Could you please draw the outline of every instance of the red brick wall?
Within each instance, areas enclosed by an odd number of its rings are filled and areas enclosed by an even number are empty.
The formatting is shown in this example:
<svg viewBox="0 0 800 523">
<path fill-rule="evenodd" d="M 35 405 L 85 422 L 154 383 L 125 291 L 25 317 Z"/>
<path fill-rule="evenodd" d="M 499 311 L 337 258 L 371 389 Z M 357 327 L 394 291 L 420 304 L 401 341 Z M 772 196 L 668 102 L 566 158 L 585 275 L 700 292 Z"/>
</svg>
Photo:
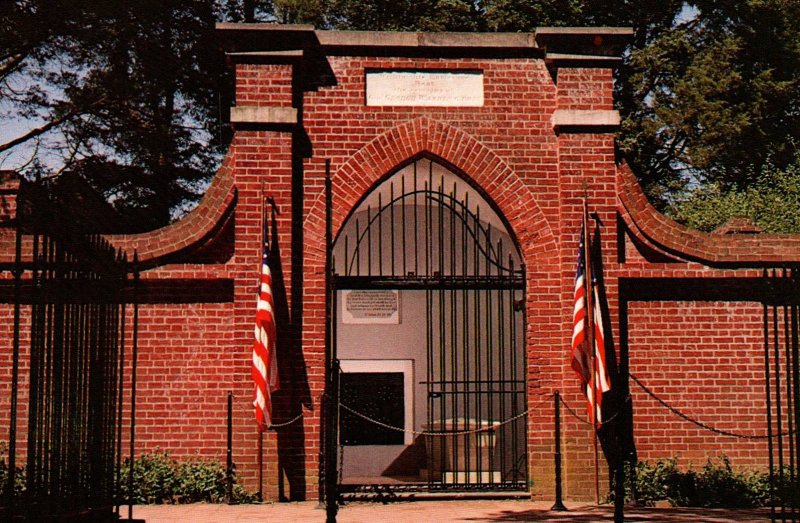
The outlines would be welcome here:
<svg viewBox="0 0 800 523">
<path fill-rule="evenodd" d="M 764 362 L 763 308 L 760 304 L 727 302 L 631 302 L 628 309 L 630 360 L 630 372 L 655 394 L 690 417 L 724 431 L 748 435 L 766 434 Z M 766 464 L 767 440 L 750 440 L 721 435 L 698 427 L 674 415 L 632 382 L 635 438 L 640 459 L 678 457 L 683 465 L 701 466 L 708 457 L 716 458 L 723 454 L 729 456 L 735 465 L 764 468 Z"/>
<path fill-rule="evenodd" d="M 211 263 L 191 263 L 191 249 L 180 226 L 165 229 L 166 233 L 116 240 L 143 249 L 157 245 L 153 259 L 171 249 L 185 253 L 187 263 L 154 268 L 142 274 L 146 280 L 194 279 L 199 287 L 208 278 L 233 280 L 233 294 L 210 303 L 150 304 L 141 306 L 137 392 L 137 453 L 159 447 L 178 455 L 225 459 L 226 392 L 234 392 L 234 461 L 247 488 L 256 489 L 258 435 L 252 415 L 250 365 L 256 276 L 259 268 L 264 195 L 275 198 L 274 275 L 278 272 L 279 355 L 282 389 L 275 396 L 275 421 L 279 423 L 303 414 L 301 421 L 264 435 L 264 498 L 316 498 L 324 367 L 325 159 L 332 161 L 334 234 L 360 199 L 382 178 L 421 153 L 441 160 L 479 187 L 510 225 L 526 264 L 529 414 L 528 455 L 533 494 L 550 500 L 553 490 L 553 422 L 551 392 L 561 389 L 567 402 L 583 414 L 585 404 L 568 361 L 572 326 L 572 294 L 583 195 L 600 223 L 604 266 L 615 340 L 619 344 L 617 278 L 625 269 L 616 258 L 619 208 L 613 134 L 584 129 L 555 133 L 551 120 L 554 110 L 608 110 L 612 108 L 611 70 L 594 68 L 563 68 L 553 75 L 539 58 L 393 58 L 329 56 L 337 84 L 301 94 L 291 75 L 303 73 L 300 66 L 258 64 L 236 65 L 238 105 L 298 106 L 303 132 L 251 125 L 238 129 L 225 164 L 210 192 L 214 200 L 183 222 L 204 224 L 235 202 L 233 234 L 218 241 L 233 241 L 233 257 Z M 746 304 L 633 302 L 628 308 L 630 370 L 672 403 L 701 420 L 728 430 L 761 433 L 763 393 L 759 388 L 760 307 Z M 365 107 L 365 69 L 483 70 L 486 100 L 483 107 Z M 632 385 L 637 449 L 643 459 L 679 455 L 697 463 L 708 452 L 726 451 L 737 464 L 764 465 L 764 445 L 731 440 L 700 431 L 664 411 Z M 574 499 L 593 497 L 591 430 L 578 420 L 566 418 L 564 432 L 566 495 Z M 8 392 L 8 322 L 3 323 L 0 391 Z M 0 423 L 7 421 L 6 394 L 0 400 Z M 635 259 L 642 273 L 652 268 L 644 258 Z M 661 265 L 657 275 L 669 276 L 673 268 Z M 0 317 L 8 318 L 8 306 L 2 307 Z M 691 267 L 699 275 L 705 268 L 696 264 Z"/>
<path fill-rule="evenodd" d="M 0 442 L 7 444 L 10 440 L 13 355 L 14 309 L 13 304 L 1 304 L 0 309 L 0 431 Z M 19 373 L 19 379 L 17 393 L 17 459 L 17 465 L 24 464 L 27 455 L 26 451 L 27 445 L 28 394 L 29 372 L 30 367 L 29 360 L 29 344 L 30 314 L 21 314 Z M 0 459 L 7 459 L 5 448 L 0 455 Z"/>
<path fill-rule="evenodd" d="M 292 100 L 292 65 L 269 65 L 237 64 L 235 68 L 236 80 L 236 105 L 265 105 L 290 107 Z"/>
</svg>

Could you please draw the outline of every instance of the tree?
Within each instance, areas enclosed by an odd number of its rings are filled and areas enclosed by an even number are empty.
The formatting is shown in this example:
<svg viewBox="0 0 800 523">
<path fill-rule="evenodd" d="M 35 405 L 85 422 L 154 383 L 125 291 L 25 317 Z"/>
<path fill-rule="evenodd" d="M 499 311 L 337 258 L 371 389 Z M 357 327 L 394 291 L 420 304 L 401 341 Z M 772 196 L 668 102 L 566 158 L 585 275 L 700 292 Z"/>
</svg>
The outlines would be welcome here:
<svg viewBox="0 0 800 523">
<path fill-rule="evenodd" d="M 33 140 L 43 140 L 57 132 L 51 143 L 60 155 L 55 159 L 33 161 L 22 168 L 30 177 L 49 177 L 68 170 L 80 175 L 112 201 L 121 212 L 132 215 L 139 229 L 150 229 L 162 225 L 197 200 L 214 171 L 226 142 L 220 131 L 220 91 L 226 79 L 223 57 L 214 39 L 215 8 L 210 2 L 187 0 L 140 0 L 134 3 L 119 3 L 82 1 L 20 0 L 3 4 L 3 33 L 0 63 L 2 104 L 6 109 L 5 119 L 31 118 L 33 130 L 23 132 L 0 145 L 0 152 Z"/>
<path fill-rule="evenodd" d="M 771 159 L 767 160 L 760 173 L 750 176 L 754 181 L 745 186 L 735 185 L 729 188 L 724 188 L 717 182 L 705 184 L 692 191 L 685 197 L 673 203 L 668 210 L 671 217 L 691 227 L 710 232 L 736 218 L 743 218 L 766 233 L 800 233 L 800 152 L 797 152 L 793 161 L 786 166 L 777 167 Z"/>
<path fill-rule="evenodd" d="M 342 29 L 398 31 L 476 31 L 485 28 L 479 3 L 468 0 L 434 0 L 423 2 L 411 0 L 381 0 L 370 2 L 359 0 L 333 0 L 330 7 L 329 20 L 334 27 Z"/>
<path fill-rule="evenodd" d="M 618 148 L 635 170 L 654 203 L 663 210 L 687 199 L 692 188 L 710 183 L 722 191 L 748 189 L 767 171 L 788 169 L 794 162 L 800 130 L 800 34 L 793 25 L 800 17 L 799 0 L 694 0 L 536 0 L 376 0 L 140 0 L 131 3 L 88 0 L 8 0 L 0 4 L 0 125 L 26 118 L 30 125 L 0 142 L 0 154 L 37 142 L 36 156 L 22 168 L 28 176 L 53 176 L 65 170 L 75 171 L 104 193 L 120 209 L 135 216 L 142 229 L 162 225 L 193 204 L 213 173 L 230 136 L 220 122 L 227 78 L 213 30 L 215 20 L 311 23 L 320 28 L 441 31 L 533 31 L 539 26 L 632 26 L 635 34 L 617 74 L 616 101 L 624 119 Z"/>
<path fill-rule="evenodd" d="M 741 190 L 757 182 L 769 158 L 770 170 L 786 168 L 794 160 L 800 125 L 798 107 L 800 99 L 800 39 L 794 25 L 800 14 L 800 3 L 795 0 L 749 0 L 741 2 L 695 2 L 695 16 L 678 22 L 661 33 L 647 45 L 633 49 L 621 78 L 619 99 L 624 118 L 620 144 L 622 152 L 634 166 L 651 198 L 663 208 L 697 184 L 714 183 L 722 192 L 735 187 Z"/>
</svg>

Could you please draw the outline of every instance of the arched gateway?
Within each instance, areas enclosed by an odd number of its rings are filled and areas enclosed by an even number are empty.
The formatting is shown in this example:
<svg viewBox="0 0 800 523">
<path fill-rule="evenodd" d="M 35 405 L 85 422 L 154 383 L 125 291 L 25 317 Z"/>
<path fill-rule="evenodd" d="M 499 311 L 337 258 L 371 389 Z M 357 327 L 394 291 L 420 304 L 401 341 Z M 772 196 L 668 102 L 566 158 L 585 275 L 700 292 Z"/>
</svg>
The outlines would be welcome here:
<svg viewBox="0 0 800 523">
<path fill-rule="evenodd" d="M 525 269 L 514 238 L 502 219 L 476 189 L 438 160 L 422 156 L 396 170 L 371 190 L 351 212 L 336 239 L 333 250 L 333 284 L 335 291 L 335 341 L 340 362 L 340 403 L 341 481 L 346 486 L 377 484 L 429 489 L 524 489 L 528 479 L 526 441 Z"/>
<path fill-rule="evenodd" d="M 109 462 L 164 448 L 180 459 L 224 460 L 229 442 L 239 482 L 267 500 L 315 499 L 336 481 L 349 485 L 406 485 L 418 489 L 523 489 L 538 499 L 551 500 L 555 489 L 553 392 L 572 410 L 562 417 L 564 498 L 591 500 L 609 487 L 607 470 L 631 459 L 652 460 L 679 456 L 682 464 L 703 463 L 709 454 L 725 452 L 736 466 L 780 472 L 787 462 L 796 481 L 800 430 L 797 320 L 800 237 L 759 234 L 729 226 L 711 235 L 677 225 L 651 207 L 628 167 L 617 164 L 613 132 L 621 121 L 612 104 L 613 70 L 632 31 L 622 28 L 540 28 L 533 34 L 454 34 L 341 32 L 272 24 L 222 24 L 219 33 L 235 73 L 234 138 L 223 165 L 198 208 L 182 220 L 156 231 L 107 238 L 135 260 L 139 275 L 120 295 L 137 304 L 138 332 L 125 323 L 124 381 L 135 384 L 136 419 L 121 408 L 116 417 L 135 434 L 135 443 Z M 18 180 L 5 175 L 0 178 L 0 260 L 5 270 L 0 300 L 0 361 L 0 390 L 19 390 L 19 410 L 10 394 L 0 394 L 0 422 L 18 442 L 16 464 L 24 462 L 41 425 L 34 397 L 37 367 L 24 359 L 41 340 L 37 331 L 13 326 L 35 325 L 36 276 L 29 262 L 14 266 L 18 250 L 30 260 L 32 241 L 15 232 Z M 584 200 L 591 212 L 608 312 L 605 334 L 615 356 L 598 460 L 594 460 L 594 431 L 581 411 L 587 402 L 570 364 L 576 261 Z M 256 286 L 262 267 L 266 214 L 274 288 L 279 388 L 273 396 L 273 426 L 262 434 L 253 417 L 251 376 Z M 345 395 L 332 403 L 328 378 L 335 376 Z M 691 425 L 666 404 L 707 425 Z M 342 430 L 330 438 L 329 425 Z"/>
</svg>

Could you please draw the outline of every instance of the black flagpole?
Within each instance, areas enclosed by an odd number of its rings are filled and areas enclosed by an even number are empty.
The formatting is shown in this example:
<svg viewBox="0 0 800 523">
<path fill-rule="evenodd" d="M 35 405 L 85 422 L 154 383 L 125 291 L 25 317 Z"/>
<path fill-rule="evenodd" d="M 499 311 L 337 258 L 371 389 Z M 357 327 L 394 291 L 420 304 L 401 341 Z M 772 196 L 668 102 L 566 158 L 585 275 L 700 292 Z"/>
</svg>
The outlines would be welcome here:
<svg viewBox="0 0 800 523">
<path fill-rule="evenodd" d="M 594 333 L 593 301 L 592 266 L 590 252 L 590 241 L 587 198 L 584 194 L 583 206 L 582 227 L 584 246 L 585 293 L 587 338 L 591 364 L 590 379 L 590 387 L 591 393 L 590 400 L 592 413 L 594 460 L 595 501 L 598 505 L 600 501 L 599 490 L 599 469 L 597 423 L 598 418 L 596 377 L 596 361 Z"/>
</svg>

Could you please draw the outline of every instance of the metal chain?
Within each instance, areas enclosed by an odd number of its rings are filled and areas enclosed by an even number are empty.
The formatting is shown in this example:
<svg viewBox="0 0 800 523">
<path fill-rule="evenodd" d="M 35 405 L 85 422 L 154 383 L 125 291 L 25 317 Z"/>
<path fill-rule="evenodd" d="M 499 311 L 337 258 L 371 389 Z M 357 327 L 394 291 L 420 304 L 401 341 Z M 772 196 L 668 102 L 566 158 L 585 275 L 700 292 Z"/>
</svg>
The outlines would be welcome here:
<svg viewBox="0 0 800 523">
<path fill-rule="evenodd" d="M 438 436 L 453 436 L 474 434 L 491 430 L 512 422 L 528 414 L 531 409 L 527 409 L 519 414 L 501 422 L 493 424 L 489 427 L 453 432 L 441 432 L 419 431 L 399 427 L 387 424 L 363 414 L 340 402 L 338 406 L 369 422 L 387 429 L 402 432 L 407 432 L 415 435 Z M 714 427 L 691 417 L 669 404 L 649 389 L 633 374 L 629 374 L 630 378 L 647 394 L 675 415 L 701 428 L 721 435 L 743 439 L 768 439 L 771 435 L 759 435 L 735 433 Z M 560 401 L 570 415 L 582 423 L 591 426 L 591 422 L 584 419 L 560 396 Z M 270 424 L 268 428 L 272 429 L 288 427 L 303 418 L 305 414 L 301 411 L 298 415 L 286 422 Z M 602 426 L 608 424 L 623 412 L 619 410 L 600 424 Z M 532 408 L 537 408 L 550 399 L 553 395 L 548 395 L 545 399 Z M 774 435 L 771 437 L 791 435 L 794 431 L 790 430 L 783 433 Z M 624 401 L 628 402 L 632 399 L 629 394 Z"/>
<path fill-rule="evenodd" d="M 344 445 L 338 443 L 338 465 L 337 469 L 338 483 L 341 484 L 343 477 L 343 471 L 344 449 Z"/>
<path fill-rule="evenodd" d="M 443 432 L 418 431 L 411 429 L 407 429 L 387 424 L 363 414 L 340 402 L 340 407 L 357 416 L 371 423 L 386 429 L 416 435 L 445 437 L 474 434 L 496 429 L 525 416 L 530 412 L 530 408 L 516 415 L 501 422 L 495 422 L 490 426 L 471 430 Z M 548 395 L 545 399 L 532 408 L 536 408 L 548 401 L 552 395 Z"/>
<path fill-rule="evenodd" d="M 694 419 L 667 403 L 646 387 L 638 378 L 629 373 L 630 378 L 646 393 L 671 412 L 685 420 L 699 427 L 721 435 L 733 437 L 741 439 L 769 439 L 770 437 L 783 436 L 792 434 L 791 430 L 784 433 L 773 435 L 761 435 L 743 434 L 731 432 L 716 428 L 705 423 Z"/>
<path fill-rule="evenodd" d="M 586 420 L 581 416 L 576 413 L 569 404 L 567 404 L 563 397 L 560 397 L 559 400 L 566 409 L 570 415 L 571 415 L 580 422 L 587 425 L 591 426 L 593 424 Z"/>
<path fill-rule="evenodd" d="M 369 422 L 386 429 L 418 435 L 431 436 L 451 436 L 466 435 L 489 431 L 511 422 L 528 414 L 529 410 L 523 412 L 500 423 L 494 423 L 490 426 L 471 430 L 444 432 L 417 431 L 412 429 L 407 429 L 387 424 L 363 414 L 345 405 L 340 403 L 340 407 L 357 416 Z"/>
<path fill-rule="evenodd" d="M 591 422 L 586 420 L 578 414 L 576 412 L 564 399 L 561 395 L 559 399 L 562 405 L 567 409 L 568 413 L 580 422 L 586 425 L 592 426 Z M 599 426 L 601 427 L 608 424 L 621 414 L 623 411 L 622 409 L 618 410 L 607 419 L 601 422 Z M 629 394 L 625 399 L 624 403 L 628 403 L 633 399 Z"/>
<path fill-rule="evenodd" d="M 286 427 L 296 422 L 304 417 L 304 413 L 301 411 L 297 416 L 290 420 L 285 422 L 279 423 L 273 423 L 268 426 L 269 429 L 280 428 Z"/>
</svg>

